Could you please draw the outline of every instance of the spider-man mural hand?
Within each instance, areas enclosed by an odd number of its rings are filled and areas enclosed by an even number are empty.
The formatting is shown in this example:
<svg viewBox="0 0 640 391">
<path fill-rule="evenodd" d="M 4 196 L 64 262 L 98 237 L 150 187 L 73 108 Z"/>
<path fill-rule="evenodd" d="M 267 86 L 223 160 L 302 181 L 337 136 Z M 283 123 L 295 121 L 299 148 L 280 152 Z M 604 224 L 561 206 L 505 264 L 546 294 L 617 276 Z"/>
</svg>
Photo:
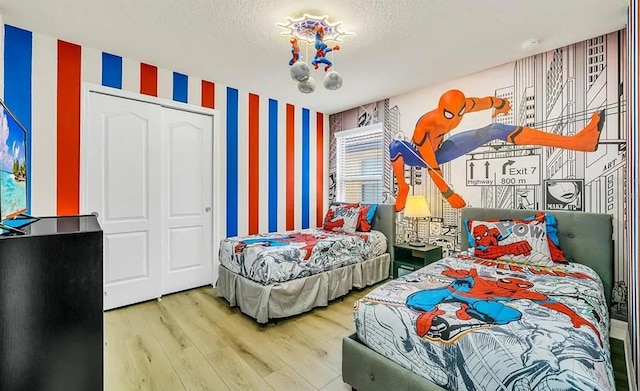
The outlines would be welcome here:
<svg viewBox="0 0 640 391">
<path fill-rule="evenodd" d="M 447 268 L 440 273 L 454 279 L 449 286 L 419 291 L 412 294 L 407 298 L 406 303 L 409 308 L 421 312 L 416 321 L 416 331 L 419 337 L 427 336 L 435 317 L 446 313 L 437 306 L 442 303 L 460 303 L 460 308 L 456 312 L 456 317 L 461 320 L 476 319 L 489 324 L 503 325 L 518 320 L 522 317 L 522 313 L 514 307 L 503 304 L 522 299 L 528 299 L 542 306 L 567 315 L 575 328 L 586 326 L 592 329 L 595 333 L 602 347 L 601 335 L 597 328 L 565 305 L 550 298 L 546 295 L 532 290 L 533 286 L 532 282 L 517 278 L 509 277 L 500 278 L 495 280 L 479 276 L 476 269 L 462 270 Z"/>
<path fill-rule="evenodd" d="M 432 180 L 443 196 L 455 208 L 462 208 L 467 204 L 462 197 L 453 191 L 443 177 L 440 165 L 460 157 L 493 140 L 501 140 L 518 145 L 527 145 L 546 146 L 577 151 L 596 151 L 605 118 L 604 111 L 594 113 L 586 127 L 572 137 L 550 133 L 528 127 L 508 125 L 499 123 L 492 123 L 481 129 L 469 130 L 452 135 L 444 140 L 445 135 L 457 127 L 465 114 L 483 110 L 494 109 L 492 117 L 510 112 L 510 102 L 505 99 L 491 96 L 482 98 L 466 97 L 460 90 L 449 90 L 440 97 L 437 108 L 422 115 L 417 121 L 411 141 L 393 140 L 390 144 L 390 158 L 395 177 L 398 183 L 398 192 L 395 205 L 398 212 L 404 209 L 409 187 L 405 180 L 404 165 L 426 168 Z"/>
<path fill-rule="evenodd" d="M 504 245 L 500 245 L 499 242 L 505 238 L 496 227 L 490 229 L 485 225 L 478 225 L 473 228 L 474 246 L 475 255 L 485 259 L 496 259 L 501 256 L 508 255 L 530 255 L 533 247 L 525 240 L 520 241 Z"/>
</svg>

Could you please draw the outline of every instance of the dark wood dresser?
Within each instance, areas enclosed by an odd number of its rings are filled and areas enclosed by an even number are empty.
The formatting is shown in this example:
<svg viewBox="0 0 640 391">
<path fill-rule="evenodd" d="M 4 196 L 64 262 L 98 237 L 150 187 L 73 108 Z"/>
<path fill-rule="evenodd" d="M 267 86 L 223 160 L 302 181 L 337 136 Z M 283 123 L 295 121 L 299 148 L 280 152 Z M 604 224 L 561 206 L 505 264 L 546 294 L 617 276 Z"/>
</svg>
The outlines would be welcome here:
<svg viewBox="0 0 640 391">
<path fill-rule="evenodd" d="M 25 235 L 0 236 L 0 390 L 20 391 L 25 390 L 103 390 L 103 234 L 95 216 L 44 217 L 23 228 Z"/>
</svg>

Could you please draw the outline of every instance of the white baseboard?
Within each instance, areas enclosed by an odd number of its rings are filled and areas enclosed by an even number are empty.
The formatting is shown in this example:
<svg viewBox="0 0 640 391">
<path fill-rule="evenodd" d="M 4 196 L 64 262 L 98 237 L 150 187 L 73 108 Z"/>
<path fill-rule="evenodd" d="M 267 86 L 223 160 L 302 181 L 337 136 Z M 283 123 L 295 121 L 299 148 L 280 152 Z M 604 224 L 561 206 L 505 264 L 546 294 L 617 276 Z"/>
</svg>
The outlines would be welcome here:
<svg viewBox="0 0 640 391">
<path fill-rule="evenodd" d="M 629 386 L 629 391 L 637 391 L 637 387 L 635 381 L 635 371 L 631 357 L 631 352 L 630 339 L 627 322 L 622 321 L 615 319 L 611 319 L 610 337 L 616 339 L 624 341 L 625 357 L 627 374 Z"/>
</svg>

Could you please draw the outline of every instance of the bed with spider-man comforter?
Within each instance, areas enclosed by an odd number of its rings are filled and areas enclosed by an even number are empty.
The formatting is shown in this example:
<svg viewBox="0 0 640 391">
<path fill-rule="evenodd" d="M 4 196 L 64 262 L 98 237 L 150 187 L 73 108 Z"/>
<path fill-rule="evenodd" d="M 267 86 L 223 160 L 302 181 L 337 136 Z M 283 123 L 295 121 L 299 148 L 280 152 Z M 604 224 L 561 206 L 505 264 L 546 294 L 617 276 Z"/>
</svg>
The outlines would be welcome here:
<svg viewBox="0 0 640 391">
<path fill-rule="evenodd" d="M 362 232 L 351 234 L 315 229 L 308 229 L 300 231 L 293 231 L 229 238 L 222 241 L 220 248 L 220 261 L 223 266 L 235 273 L 264 285 L 287 281 L 320 273 L 370 259 L 385 253 L 387 249 L 387 240 L 384 234 L 378 231 Z"/>
<path fill-rule="evenodd" d="M 371 349 L 442 388 L 451 390 L 615 390 L 608 341 L 609 318 L 602 281 L 590 267 L 575 263 L 561 264 L 552 268 L 480 259 L 463 254 L 445 258 L 424 268 L 380 286 L 355 303 L 354 317 L 358 340 Z"/>
</svg>

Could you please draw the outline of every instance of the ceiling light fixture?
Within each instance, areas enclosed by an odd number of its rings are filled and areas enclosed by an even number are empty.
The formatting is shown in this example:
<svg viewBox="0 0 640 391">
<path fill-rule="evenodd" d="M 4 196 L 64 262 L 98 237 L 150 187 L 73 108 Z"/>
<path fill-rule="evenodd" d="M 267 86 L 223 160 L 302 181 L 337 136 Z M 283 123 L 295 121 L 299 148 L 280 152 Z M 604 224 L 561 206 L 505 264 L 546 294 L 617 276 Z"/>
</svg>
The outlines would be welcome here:
<svg viewBox="0 0 640 391">
<path fill-rule="evenodd" d="M 526 41 L 521 44 L 521 48 L 523 51 L 527 51 L 529 52 L 538 49 L 540 45 L 540 39 L 537 38 L 533 38 Z"/>
<path fill-rule="evenodd" d="M 277 23 L 276 26 L 287 29 L 280 34 L 289 37 L 294 37 L 312 44 L 315 42 L 315 31 L 320 25 L 324 30 L 324 42 L 330 41 L 343 42 L 342 38 L 345 36 L 352 36 L 356 34 L 352 32 L 341 31 L 341 26 L 342 22 L 330 22 L 327 15 L 319 16 L 310 15 L 305 13 L 302 17 L 296 18 L 286 17 L 287 23 Z"/>
<path fill-rule="evenodd" d="M 339 89 L 343 83 L 342 76 L 334 70 L 329 71 L 333 66 L 333 52 L 340 50 L 340 46 L 336 44 L 330 46 L 326 42 L 342 42 L 342 37 L 355 35 L 355 33 L 341 30 L 341 22 L 331 22 L 326 15 L 320 16 L 309 15 L 305 13 L 302 17 L 296 18 L 287 17 L 287 23 L 278 23 L 277 26 L 286 29 L 281 35 L 288 37 L 291 45 L 290 74 L 291 78 L 298 82 L 298 90 L 303 93 L 312 93 L 315 89 L 316 84 L 311 74 L 311 65 L 316 70 L 321 66 L 326 73 L 322 85 L 329 90 Z M 305 57 L 309 58 L 309 46 L 313 45 L 312 53 L 316 53 L 308 65 L 304 60 L 299 46 L 303 41 L 306 48 Z M 330 53 L 331 59 L 326 57 Z"/>
</svg>

